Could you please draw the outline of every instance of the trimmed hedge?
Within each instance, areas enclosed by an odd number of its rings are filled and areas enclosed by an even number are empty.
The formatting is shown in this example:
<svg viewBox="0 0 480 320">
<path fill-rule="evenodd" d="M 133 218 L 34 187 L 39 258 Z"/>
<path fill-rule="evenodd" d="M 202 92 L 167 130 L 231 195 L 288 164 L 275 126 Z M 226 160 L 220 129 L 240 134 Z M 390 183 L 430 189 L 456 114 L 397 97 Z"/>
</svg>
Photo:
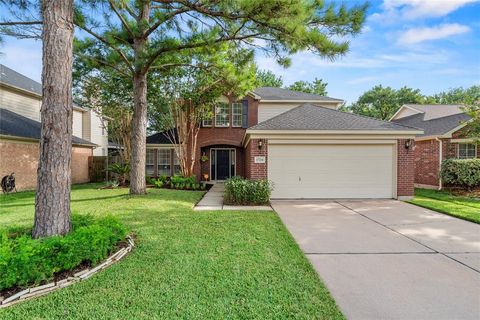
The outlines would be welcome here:
<svg viewBox="0 0 480 320">
<path fill-rule="evenodd" d="M 119 241 L 123 240 L 127 235 L 127 229 L 115 218 L 110 216 L 96 220 L 89 216 L 74 217 L 72 222 L 73 226 L 73 231 L 63 237 L 57 236 L 41 239 L 32 239 L 30 234 L 25 234 L 15 237 L 8 236 L 5 232 L 0 235 L 0 291 L 14 286 L 25 286 L 39 283 L 53 278 L 54 274 L 58 272 L 71 270 L 85 262 L 94 265 L 106 258 Z"/>
<path fill-rule="evenodd" d="M 480 187 L 480 159 L 449 159 L 443 161 L 440 175 L 442 180 L 445 185 L 452 186 L 460 187 L 470 189 L 477 187 Z"/>
<path fill-rule="evenodd" d="M 250 180 L 239 177 L 235 177 L 228 179 L 225 183 L 225 195 L 224 200 L 226 204 L 241 205 L 264 205 L 269 203 L 271 192 L 273 188 L 270 182 L 266 180 Z"/>
</svg>

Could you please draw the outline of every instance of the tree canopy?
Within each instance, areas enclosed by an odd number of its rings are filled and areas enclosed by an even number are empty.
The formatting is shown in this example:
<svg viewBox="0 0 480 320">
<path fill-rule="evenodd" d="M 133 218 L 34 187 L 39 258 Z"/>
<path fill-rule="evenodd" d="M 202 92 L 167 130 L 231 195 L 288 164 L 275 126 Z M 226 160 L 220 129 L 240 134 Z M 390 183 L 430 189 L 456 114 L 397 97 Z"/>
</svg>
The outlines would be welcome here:
<svg viewBox="0 0 480 320">
<path fill-rule="evenodd" d="M 315 78 L 315 80 L 311 82 L 303 81 L 297 81 L 295 82 L 291 85 L 286 88 L 288 89 L 307 93 L 316 94 L 321 96 L 325 96 L 328 94 L 326 88 L 328 84 L 321 79 L 319 79 Z"/>
<path fill-rule="evenodd" d="M 279 76 L 275 75 L 272 71 L 268 70 L 258 70 L 256 74 L 256 79 L 255 86 L 258 87 L 277 87 L 279 88 L 283 86 L 283 80 L 281 76 Z"/>
</svg>

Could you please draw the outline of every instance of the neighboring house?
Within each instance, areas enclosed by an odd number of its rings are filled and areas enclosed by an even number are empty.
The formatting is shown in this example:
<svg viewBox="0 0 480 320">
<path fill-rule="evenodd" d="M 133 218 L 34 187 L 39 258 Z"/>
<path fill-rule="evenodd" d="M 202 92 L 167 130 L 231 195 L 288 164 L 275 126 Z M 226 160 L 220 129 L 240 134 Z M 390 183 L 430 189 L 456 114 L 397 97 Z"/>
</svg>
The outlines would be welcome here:
<svg viewBox="0 0 480 320">
<path fill-rule="evenodd" d="M 41 83 L 35 81 L 1 64 L 0 65 L 0 108 L 6 109 L 33 120 L 40 121 L 40 111 L 42 95 L 42 88 Z M 108 149 L 108 136 L 106 128 L 106 120 L 102 121 L 102 117 L 92 110 L 74 103 L 73 108 L 73 120 L 72 127 L 73 135 L 91 142 L 96 146 L 93 150 L 93 156 L 106 156 Z"/>
<path fill-rule="evenodd" d="M 278 88 L 264 87 L 255 90 L 242 99 L 223 98 L 217 105 L 212 119 L 204 120 L 198 136 L 195 170 L 198 179 L 213 181 L 222 181 L 236 175 L 252 179 L 268 179 L 274 183 L 272 198 L 298 199 L 305 198 L 408 198 L 413 196 L 413 152 L 410 145 L 416 134 L 422 134 L 421 130 L 335 110 L 343 104 L 342 100 Z M 147 175 L 154 176 L 175 174 L 179 169 L 172 144 L 162 132 L 147 137 Z M 204 155 L 208 160 L 203 162 L 199 159 Z"/>
<path fill-rule="evenodd" d="M 36 187 L 36 179 L 38 166 L 40 130 L 41 84 L 20 74 L 9 68 L 0 64 L 0 178 L 15 171 L 17 189 L 31 189 Z M 72 183 L 83 183 L 89 181 L 88 166 L 88 157 L 94 155 L 106 155 L 108 139 L 106 132 L 102 132 L 101 118 L 89 109 L 75 105 L 73 110 L 72 169 Z"/>
<path fill-rule="evenodd" d="M 480 149 L 475 142 L 464 135 L 471 117 L 462 110 L 462 105 L 442 105 L 438 104 L 428 105 L 408 104 L 402 106 L 390 120 L 395 123 L 414 127 L 424 130 L 423 134 L 416 137 L 414 150 L 415 154 L 415 185 L 419 187 L 430 188 L 441 188 L 440 171 L 442 161 L 446 159 L 458 158 L 463 159 L 476 158 L 480 157 Z"/>
</svg>

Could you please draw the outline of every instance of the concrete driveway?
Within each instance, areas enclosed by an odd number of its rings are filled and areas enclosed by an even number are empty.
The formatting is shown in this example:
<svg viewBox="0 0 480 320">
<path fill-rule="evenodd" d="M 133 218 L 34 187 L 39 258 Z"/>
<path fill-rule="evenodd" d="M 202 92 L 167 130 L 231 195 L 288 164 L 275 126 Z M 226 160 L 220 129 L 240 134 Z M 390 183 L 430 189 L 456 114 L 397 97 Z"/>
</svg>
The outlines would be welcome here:
<svg viewBox="0 0 480 320">
<path fill-rule="evenodd" d="M 348 319 L 480 319 L 480 225 L 457 219 L 399 201 L 388 200 L 340 201 L 273 201 L 274 208 L 315 268 Z"/>
</svg>

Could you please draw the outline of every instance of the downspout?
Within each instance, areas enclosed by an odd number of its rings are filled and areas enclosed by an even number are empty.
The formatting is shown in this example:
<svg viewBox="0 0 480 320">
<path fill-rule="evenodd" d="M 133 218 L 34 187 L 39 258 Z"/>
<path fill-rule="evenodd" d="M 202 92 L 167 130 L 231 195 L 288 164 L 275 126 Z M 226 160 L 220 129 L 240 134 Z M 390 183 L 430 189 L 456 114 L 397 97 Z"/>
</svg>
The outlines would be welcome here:
<svg viewBox="0 0 480 320">
<path fill-rule="evenodd" d="M 441 190 L 442 188 L 442 183 L 441 174 L 440 176 L 442 162 L 443 152 L 443 144 L 442 140 L 437 137 L 436 138 L 436 139 L 439 143 L 439 183 L 438 190 Z"/>
</svg>

